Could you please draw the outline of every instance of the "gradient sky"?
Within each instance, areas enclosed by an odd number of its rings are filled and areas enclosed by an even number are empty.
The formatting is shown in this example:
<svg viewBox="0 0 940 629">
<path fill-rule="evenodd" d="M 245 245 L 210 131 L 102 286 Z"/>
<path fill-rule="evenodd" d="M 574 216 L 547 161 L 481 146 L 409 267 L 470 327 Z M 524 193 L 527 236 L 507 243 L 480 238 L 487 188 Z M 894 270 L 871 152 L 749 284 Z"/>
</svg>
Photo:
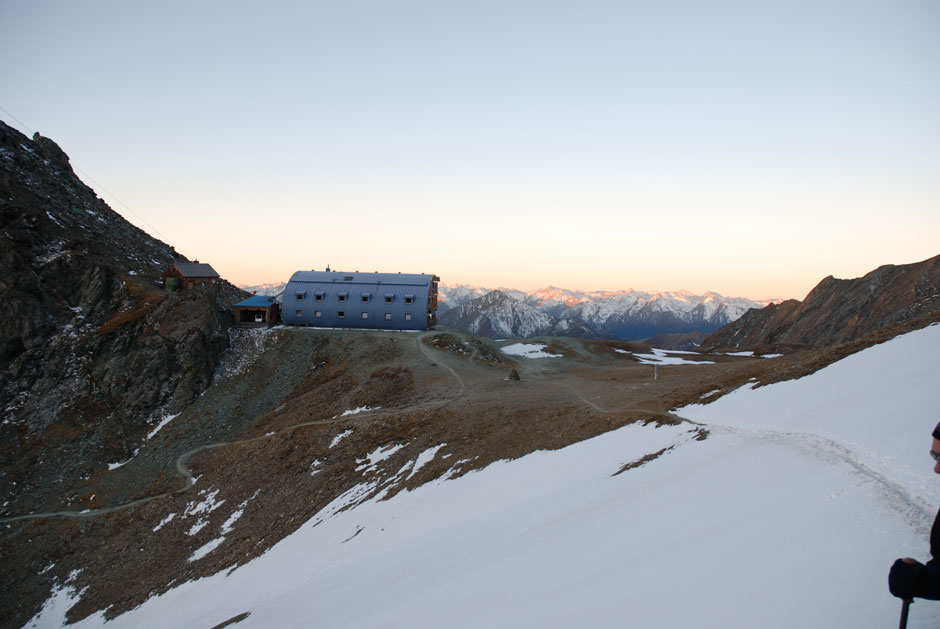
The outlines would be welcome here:
<svg viewBox="0 0 940 629">
<path fill-rule="evenodd" d="M 581 1 L 168 2 L 0 0 L 0 119 L 27 133 L 38 131 L 60 143 L 83 179 L 127 219 L 240 284 L 286 281 L 294 270 L 323 268 L 436 273 L 446 282 L 530 289 L 552 284 L 569 288 L 715 291 L 733 297 L 801 299 L 823 276 L 858 277 L 883 264 L 912 263 L 940 254 L 940 2 L 933 0 L 737 2 Z"/>
</svg>

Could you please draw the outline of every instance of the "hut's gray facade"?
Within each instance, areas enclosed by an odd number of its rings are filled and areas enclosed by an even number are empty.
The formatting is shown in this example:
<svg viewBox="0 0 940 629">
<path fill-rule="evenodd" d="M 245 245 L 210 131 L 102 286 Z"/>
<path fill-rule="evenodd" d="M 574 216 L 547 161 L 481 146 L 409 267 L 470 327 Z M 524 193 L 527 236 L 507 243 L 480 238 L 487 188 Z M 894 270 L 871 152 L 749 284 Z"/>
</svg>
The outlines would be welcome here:
<svg viewBox="0 0 940 629">
<path fill-rule="evenodd" d="M 284 324 L 323 327 L 404 330 L 426 330 L 434 327 L 437 322 L 437 300 L 439 276 L 420 274 L 343 272 L 342 271 L 298 271 L 292 275 L 281 298 L 281 317 Z"/>
</svg>

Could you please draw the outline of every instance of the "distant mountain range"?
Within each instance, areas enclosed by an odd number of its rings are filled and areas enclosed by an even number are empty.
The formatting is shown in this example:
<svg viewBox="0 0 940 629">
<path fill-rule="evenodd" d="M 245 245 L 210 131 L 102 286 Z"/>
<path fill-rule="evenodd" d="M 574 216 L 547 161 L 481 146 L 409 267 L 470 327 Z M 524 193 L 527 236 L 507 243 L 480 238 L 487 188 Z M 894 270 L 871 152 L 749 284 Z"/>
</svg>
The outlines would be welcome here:
<svg viewBox="0 0 940 629">
<path fill-rule="evenodd" d="M 701 338 L 743 315 L 748 309 L 765 307 L 773 301 L 756 301 L 744 298 L 728 298 L 713 292 L 695 295 L 687 291 L 653 293 L 634 290 L 585 292 L 551 286 L 529 292 L 504 288 L 494 289 L 465 285 L 451 285 L 441 284 L 439 288 L 439 322 L 441 326 L 454 328 L 493 338 L 507 337 L 522 338 L 546 335 L 624 339 L 636 340 L 661 335 L 684 335 L 700 332 Z M 282 294 L 286 283 L 267 283 L 256 285 L 238 285 L 244 290 L 262 295 L 275 296 Z"/>
<path fill-rule="evenodd" d="M 728 297 L 712 292 L 697 296 L 687 291 L 654 293 L 632 290 L 586 292 L 549 286 L 532 292 L 504 289 L 493 290 L 463 285 L 451 286 L 441 285 L 440 290 L 439 323 L 443 326 L 466 330 L 482 336 L 494 337 L 527 337 L 548 335 L 626 339 L 642 339 L 665 334 L 706 333 L 711 332 L 742 316 L 749 309 L 762 308 L 772 302 Z"/>
<path fill-rule="evenodd" d="M 257 285 L 238 285 L 238 287 L 247 292 L 254 294 L 272 297 L 279 296 L 284 290 L 286 286 L 285 281 L 280 283 L 264 283 Z"/>
</svg>

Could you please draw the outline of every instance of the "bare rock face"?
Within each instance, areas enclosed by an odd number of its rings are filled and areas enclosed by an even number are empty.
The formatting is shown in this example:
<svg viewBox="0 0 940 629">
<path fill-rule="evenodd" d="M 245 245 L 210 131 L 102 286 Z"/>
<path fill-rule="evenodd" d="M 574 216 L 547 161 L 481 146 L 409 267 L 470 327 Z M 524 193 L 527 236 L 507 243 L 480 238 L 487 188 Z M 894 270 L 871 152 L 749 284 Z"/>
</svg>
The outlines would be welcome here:
<svg viewBox="0 0 940 629">
<path fill-rule="evenodd" d="M 77 178 L 69 164 L 69 158 L 55 142 L 38 134 L 31 140 L 0 121 L 0 363 L 0 487 L 0 514 L 29 512 L 68 490 L 76 482 L 106 469 L 106 462 L 126 459 L 148 432 L 148 423 L 158 411 L 187 405 L 209 385 L 220 355 L 227 345 L 231 316 L 226 307 L 242 293 L 227 285 L 169 294 L 162 289 L 161 272 L 181 257 L 169 246 L 128 223 Z"/>
<path fill-rule="evenodd" d="M 886 326 L 927 317 L 940 310 L 940 255 L 921 262 L 907 265 L 885 265 L 860 278 L 849 280 L 826 277 L 802 301 L 790 300 L 760 309 L 752 309 L 739 319 L 722 328 L 707 338 L 702 345 L 705 350 L 750 348 L 787 345 L 819 348 L 852 341 Z"/>
</svg>

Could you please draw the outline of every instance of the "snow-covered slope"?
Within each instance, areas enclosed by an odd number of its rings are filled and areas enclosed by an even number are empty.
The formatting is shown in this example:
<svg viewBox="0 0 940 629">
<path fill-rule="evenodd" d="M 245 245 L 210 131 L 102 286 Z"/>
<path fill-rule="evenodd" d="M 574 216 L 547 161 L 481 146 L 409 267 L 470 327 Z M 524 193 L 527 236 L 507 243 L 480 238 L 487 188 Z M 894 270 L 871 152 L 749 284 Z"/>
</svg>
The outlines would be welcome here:
<svg viewBox="0 0 940 629">
<path fill-rule="evenodd" d="M 680 408 L 678 414 L 706 424 L 710 434 L 704 441 L 695 440 L 697 425 L 658 426 L 634 424 L 555 452 L 538 452 L 453 479 L 442 479 L 382 502 L 372 500 L 343 511 L 362 492 L 351 490 L 258 559 L 229 572 L 181 585 L 108 623 L 107 627 L 212 626 L 250 611 L 237 627 L 575 627 L 887 627 L 896 624 L 901 604 L 887 593 L 886 572 L 896 556 L 926 557 L 928 529 L 940 500 L 940 480 L 927 453 L 940 404 L 940 325 L 934 325 L 855 354 L 810 376 L 757 389 L 743 388 L 709 405 Z M 919 601 L 912 607 L 909 628 L 940 626 L 940 603 Z M 65 589 L 52 599 L 35 626 L 57 626 L 75 593 Z M 100 614 L 78 624 L 79 628 L 103 625 Z M 402 467 L 401 476 L 433 454 Z"/>
</svg>

